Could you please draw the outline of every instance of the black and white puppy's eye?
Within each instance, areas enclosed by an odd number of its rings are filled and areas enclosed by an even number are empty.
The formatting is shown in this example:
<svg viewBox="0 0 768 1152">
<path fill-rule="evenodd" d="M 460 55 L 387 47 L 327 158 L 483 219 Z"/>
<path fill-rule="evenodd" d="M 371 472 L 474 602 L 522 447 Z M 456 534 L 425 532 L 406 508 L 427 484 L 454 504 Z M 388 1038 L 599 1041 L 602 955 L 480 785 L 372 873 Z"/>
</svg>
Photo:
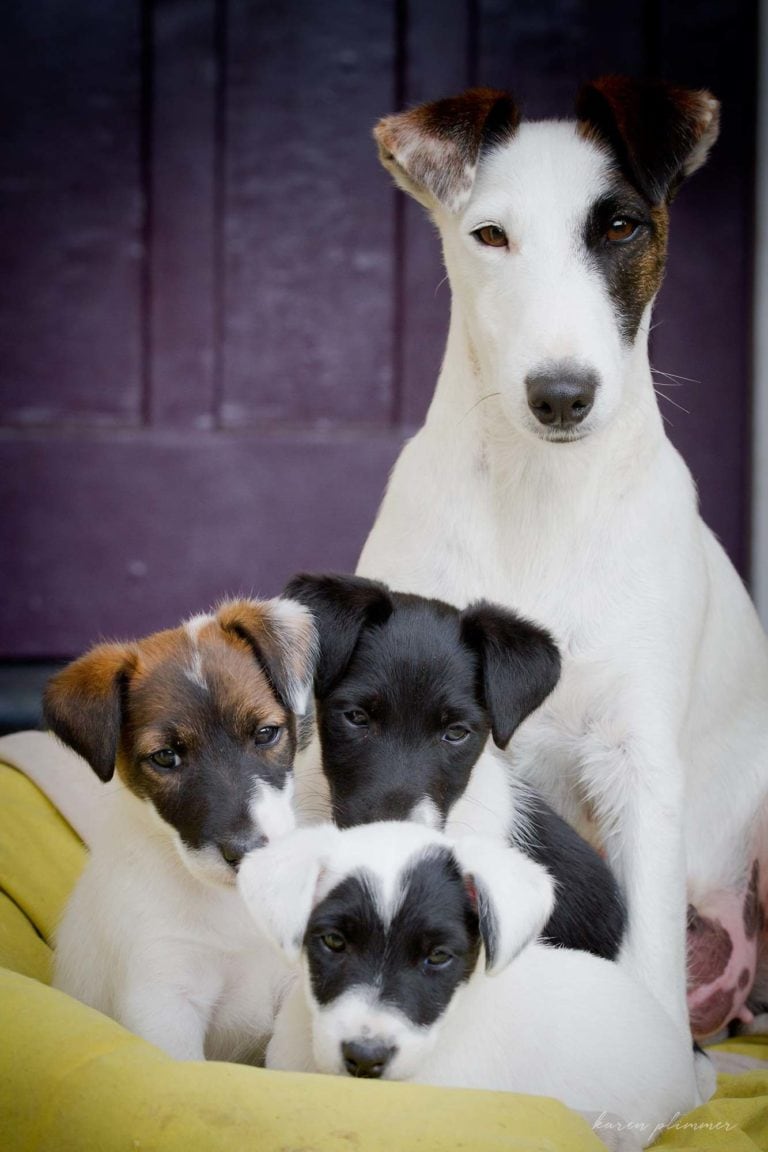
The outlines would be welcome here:
<svg viewBox="0 0 768 1152">
<path fill-rule="evenodd" d="M 164 771 L 169 771 L 178 768 L 181 764 L 181 758 L 177 752 L 173 749 L 168 747 L 159 750 L 148 757 L 148 759 L 154 767 L 158 768 Z"/>
<path fill-rule="evenodd" d="M 611 244 L 623 244 L 633 239 L 640 230 L 641 222 L 627 215 L 617 214 L 609 222 L 605 234 L 605 239 Z"/>
<path fill-rule="evenodd" d="M 282 732 L 282 727 L 275 725 L 267 725 L 259 728 L 254 737 L 256 745 L 263 747 L 275 744 L 279 739 Z"/>
<path fill-rule="evenodd" d="M 356 728 L 362 728 L 367 727 L 369 722 L 368 715 L 361 709 L 354 708 L 344 711 L 343 715 L 348 724 Z"/>
<path fill-rule="evenodd" d="M 437 947 L 432 949 L 424 959 L 424 965 L 426 969 L 431 970 L 441 969 L 446 967 L 450 964 L 454 957 L 446 948 Z"/>
<path fill-rule="evenodd" d="M 346 940 L 339 932 L 331 931 L 322 934 L 319 938 L 324 947 L 329 951 L 336 954 L 343 953 L 346 949 Z"/>
<path fill-rule="evenodd" d="M 471 233 L 479 243 L 485 246 L 499 248 L 507 247 L 508 243 L 506 232 L 500 226 L 493 224 L 486 224 Z"/>
<path fill-rule="evenodd" d="M 464 726 L 459 724 L 455 724 L 448 727 L 443 733 L 441 739 L 445 742 L 451 744 L 459 744 L 464 742 L 470 735 L 470 731 Z"/>
</svg>

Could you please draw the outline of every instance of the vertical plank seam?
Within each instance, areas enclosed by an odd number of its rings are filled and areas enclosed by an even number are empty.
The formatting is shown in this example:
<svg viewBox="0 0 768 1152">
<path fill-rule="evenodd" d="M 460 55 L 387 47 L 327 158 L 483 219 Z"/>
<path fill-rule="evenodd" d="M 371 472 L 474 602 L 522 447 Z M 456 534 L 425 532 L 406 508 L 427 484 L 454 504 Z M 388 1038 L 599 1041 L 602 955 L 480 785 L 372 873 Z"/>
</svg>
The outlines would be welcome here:
<svg viewBox="0 0 768 1152">
<path fill-rule="evenodd" d="M 213 291 L 211 422 L 213 430 L 222 430 L 222 404 L 224 395 L 226 286 L 225 219 L 227 194 L 226 171 L 227 123 L 227 49 L 228 17 L 227 0 L 216 0 L 215 7 L 214 49 L 215 63 L 214 134 L 213 251 Z"/>
<path fill-rule="evenodd" d="M 402 424 L 404 411 L 404 390 L 406 319 L 405 297 L 406 283 L 405 267 L 406 253 L 406 222 L 405 197 L 394 185 L 391 192 L 393 207 L 393 273 L 392 306 L 392 389 L 390 419 L 391 426 L 398 427 Z M 408 0 L 396 0 L 395 9 L 394 75 L 393 80 L 394 110 L 399 111 L 404 107 L 407 97 L 408 5 Z"/>
<path fill-rule="evenodd" d="M 140 58 L 139 179 L 141 191 L 141 222 L 140 227 L 141 247 L 140 305 L 140 425 L 146 428 L 152 424 L 153 346 L 152 287 L 153 235 L 152 160 L 154 100 L 155 91 L 154 74 L 152 0 L 142 0 L 140 10 Z"/>
<path fill-rule="evenodd" d="M 480 17 L 479 0 L 466 0 L 466 44 L 465 67 L 466 82 L 468 87 L 475 87 L 478 83 L 479 45 Z"/>
</svg>

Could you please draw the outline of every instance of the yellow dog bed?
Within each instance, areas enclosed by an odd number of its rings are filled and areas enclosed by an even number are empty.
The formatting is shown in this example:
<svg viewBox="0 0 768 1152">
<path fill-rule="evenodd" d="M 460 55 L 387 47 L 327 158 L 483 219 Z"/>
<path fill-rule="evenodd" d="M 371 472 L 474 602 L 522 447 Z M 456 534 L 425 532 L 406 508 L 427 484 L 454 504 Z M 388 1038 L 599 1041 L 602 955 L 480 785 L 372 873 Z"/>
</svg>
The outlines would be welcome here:
<svg viewBox="0 0 768 1152">
<path fill-rule="evenodd" d="M 8 765 L 0 764 L 0 1149 L 4 1152 L 127 1152 L 174 1149 L 192 1152 L 432 1152 L 454 1149 L 472 1152 L 563 1149 L 572 1152 L 606 1152 L 586 1122 L 553 1100 L 507 1094 L 463 1091 L 272 1072 L 226 1064 L 176 1062 L 107 1018 L 49 987 L 52 937 L 61 909 L 82 867 L 86 851 L 71 828 L 30 780 Z M 768 1072 L 754 1071 L 736 1076 L 722 1076 L 716 1100 L 682 1119 L 660 1138 L 659 1147 L 753 1152 L 768 1147 Z M 731 1051 L 768 1059 L 768 1041 L 726 1045 Z"/>
</svg>

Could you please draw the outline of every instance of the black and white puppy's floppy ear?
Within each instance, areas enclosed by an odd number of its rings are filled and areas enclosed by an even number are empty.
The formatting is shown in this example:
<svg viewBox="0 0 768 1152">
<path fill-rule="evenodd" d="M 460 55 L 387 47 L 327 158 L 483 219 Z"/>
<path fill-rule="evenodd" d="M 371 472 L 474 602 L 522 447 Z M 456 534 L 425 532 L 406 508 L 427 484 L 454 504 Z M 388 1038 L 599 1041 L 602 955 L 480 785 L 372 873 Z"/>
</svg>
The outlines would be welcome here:
<svg viewBox="0 0 768 1152">
<path fill-rule="evenodd" d="M 391 172 L 399 186 L 430 210 L 439 205 L 452 212 L 461 211 L 470 196 L 482 147 L 504 142 L 514 134 L 521 118 L 511 94 L 501 91 L 477 87 L 457 96 L 425 104 L 405 112 L 383 118 L 374 129 L 381 162 Z"/>
<path fill-rule="evenodd" d="M 302 828 L 248 854 L 237 869 L 237 885 L 242 898 L 251 915 L 263 933 L 293 962 L 299 958 L 309 918 L 316 901 L 317 887 L 326 858 L 340 832 L 334 825 L 326 824 Z"/>
<path fill-rule="evenodd" d="M 315 693 L 319 700 L 323 700 L 346 670 L 364 626 L 384 623 L 392 613 L 393 603 L 388 588 L 382 583 L 355 576 L 299 574 L 290 580 L 283 594 L 305 605 L 314 617 L 319 636 L 319 654 L 315 676 Z"/>
<path fill-rule="evenodd" d="M 489 975 L 498 974 L 529 944 L 537 939 L 550 917 L 555 903 L 555 883 L 546 869 L 517 849 L 485 838 L 468 835 L 456 841 L 452 850 L 464 879 L 466 890 L 476 909 L 486 957 L 486 970 Z"/>
<path fill-rule="evenodd" d="M 112 779 L 119 744 L 122 721 L 122 700 L 125 686 L 136 661 L 136 654 L 131 644 L 107 643 L 98 645 L 53 676 L 46 686 L 43 698 L 43 713 L 46 724 L 56 736 L 87 761 L 102 781 L 106 782 Z"/>
<path fill-rule="evenodd" d="M 302 604 L 282 597 L 265 601 L 242 599 L 227 600 L 216 611 L 216 618 L 222 629 L 233 633 L 248 643 L 269 679 L 275 693 L 289 710 L 299 716 L 304 715 L 310 707 L 318 643 L 317 634 L 312 616 Z"/>
<path fill-rule="evenodd" d="M 605 76 L 585 85 L 578 95 L 576 109 L 578 118 L 588 131 L 609 144 L 627 178 L 654 205 L 670 201 L 684 179 L 698 169 L 705 161 L 719 131 L 719 103 L 709 92 L 684 89 L 659 81 L 631 79 L 623 76 Z"/>
<path fill-rule="evenodd" d="M 498 747 L 505 748 L 519 724 L 546 699 L 559 680 L 561 664 L 559 651 L 549 632 L 510 611 L 488 602 L 481 601 L 467 607 L 461 614 L 461 630 L 463 642 L 476 651 L 480 662 L 480 696 L 489 713 L 493 738 Z"/>
</svg>

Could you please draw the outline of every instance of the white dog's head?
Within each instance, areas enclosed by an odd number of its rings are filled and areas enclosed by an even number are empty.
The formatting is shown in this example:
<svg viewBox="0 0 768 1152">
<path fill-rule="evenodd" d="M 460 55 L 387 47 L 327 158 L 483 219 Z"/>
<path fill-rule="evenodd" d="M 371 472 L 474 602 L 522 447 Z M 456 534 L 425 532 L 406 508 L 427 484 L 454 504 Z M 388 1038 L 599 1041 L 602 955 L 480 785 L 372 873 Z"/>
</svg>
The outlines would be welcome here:
<svg viewBox="0 0 768 1152">
<path fill-rule="evenodd" d="M 635 371 L 645 353 L 651 305 L 662 279 L 666 255 L 668 204 L 683 179 L 702 165 L 718 131 L 718 102 L 708 93 L 607 76 L 586 86 L 578 97 L 576 122 L 522 122 L 510 94 L 481 88 L 383 119 L 374 131 L 382 160 L 400 185 L 429 209 L 442 234 L 445 260 L 466 333 L 470 360 L 486 395 L 498 395 L 505 417 L 516 428 L 546 441 L 576 440 L 606 425 L 623 406 L 631 419 L 634 386 L 648 375 Z"/>
<path fill-rule="evenodd" d="M 383 822 L 341 830 L 328 826 L 302 829 L 245 859 L 237 879 L 242 895 L 261 927 L 294 959 L 300 954 L 312 1028 L 313 1055 L 318 1070 L 329 1073 L 402 1080 L 412 1078 L 436 1042 L 442 1020 L 460 988 L 468 982 L 483 951 L 488 974 L 499 972 L 539 933 L 552 912 L 555 889 L 547 871 L 515 849 L 469 837 L 453 843 L 441 833 L 413 823 Z"/>
</svg>

